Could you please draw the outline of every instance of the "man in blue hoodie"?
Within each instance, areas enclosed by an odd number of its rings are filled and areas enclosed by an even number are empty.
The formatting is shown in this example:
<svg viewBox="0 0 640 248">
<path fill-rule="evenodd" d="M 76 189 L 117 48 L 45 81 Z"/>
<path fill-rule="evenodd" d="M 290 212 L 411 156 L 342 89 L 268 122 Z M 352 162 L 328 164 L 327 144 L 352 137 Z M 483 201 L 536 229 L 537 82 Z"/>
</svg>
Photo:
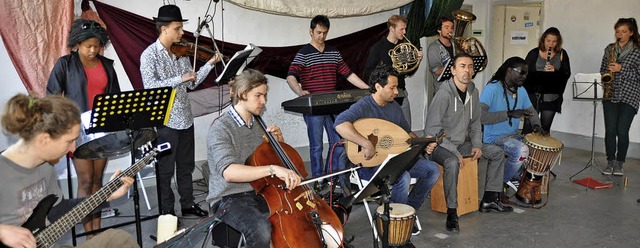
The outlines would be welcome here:
<svg viewBox="0 0 640 248">
<path fill-rule="evenodd" d="M 443 128 L 447 135 L 431 155 L 431 160 L 443 166 L 444 172 L 443 177 L 447 211 L 446 229 L 450 231 L 459 231 L 457 211 L 457 187 L 459 168 L 463 166 L 462 161 L 463 156 L 472 156 L 474 160 L 482 157 L 488 160 L 485 188 L 485 192 L 479 207 L 480 212 L 484 212 L 492 210 L 500 212 L 512 212 L 513 208 L 502 204 L 499 199 L 499 193 L 502 189 L 504 151 L 498 146 L 490 144 L 483 144 L 481 126 L 481 107 L 479 103 L 479 93 L 471 79 L 474 74 L 474 64 L 470 55 L 460 54 L 453 58 L 453 64 L 451 69 L 453 77 L 444 82 L 434 97 L 428 111 L 425 131 L 425 135 L 433 135 Z"/>
</svg>

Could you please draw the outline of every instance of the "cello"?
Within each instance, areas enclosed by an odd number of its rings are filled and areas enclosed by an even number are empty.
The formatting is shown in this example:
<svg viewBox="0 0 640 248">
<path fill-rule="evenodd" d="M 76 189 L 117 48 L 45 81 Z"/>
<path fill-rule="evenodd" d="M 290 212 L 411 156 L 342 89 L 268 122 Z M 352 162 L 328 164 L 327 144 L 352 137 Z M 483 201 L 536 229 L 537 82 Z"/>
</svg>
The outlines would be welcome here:
<svg viewBox="0 0 640 248">
<path fill-rule="evenodd" d="M 273 247 L 332 247 L 341 247 L 343 239 L 343 228 L 340 220 L 330 206 L 321 198 L 315 194 L 309 186 L 302 185 L 292 189 L 286 189 L 284 181 L 276 177 L 265 177 L 252 182 L 251 185 L 255 191 L 263 196 L 269 208 L 270 213 L 269 220 L 272 225 L 272 232 L 271 237 Z M 266 131 L 267 127 L 259 115 L 254 115 L 254 119 L 259 123 L 267 138 L 254 152 L 247 160 L 247 165 L 255 166 L 278 165 L 294 171 L 303 178 L 307 176 L 303 161 L 299 154 L 290 146 L 285 143 L 278 142 L 272 134 Z"/>
</svg>

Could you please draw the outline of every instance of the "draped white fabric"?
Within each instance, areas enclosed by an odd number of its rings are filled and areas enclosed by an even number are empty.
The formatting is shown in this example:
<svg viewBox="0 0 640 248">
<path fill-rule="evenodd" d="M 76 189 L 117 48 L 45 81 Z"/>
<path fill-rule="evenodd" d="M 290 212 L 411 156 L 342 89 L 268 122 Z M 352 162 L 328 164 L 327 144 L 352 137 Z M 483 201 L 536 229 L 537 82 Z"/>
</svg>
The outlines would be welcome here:
<svg viewBox="0 0 640 248">
<path fill-rule="evenodd" d="M 395 1 L 383 0 L 226 0 L 241 7 L 257 11 L 279 15 L 299 17 L 312 17 L 319 14 L 326 15 L 331 18 L 340 17 L 362 16 L 398 8 L 408 3 L 412 2 L 412 0 L 399 0 Z"/>
</svg>

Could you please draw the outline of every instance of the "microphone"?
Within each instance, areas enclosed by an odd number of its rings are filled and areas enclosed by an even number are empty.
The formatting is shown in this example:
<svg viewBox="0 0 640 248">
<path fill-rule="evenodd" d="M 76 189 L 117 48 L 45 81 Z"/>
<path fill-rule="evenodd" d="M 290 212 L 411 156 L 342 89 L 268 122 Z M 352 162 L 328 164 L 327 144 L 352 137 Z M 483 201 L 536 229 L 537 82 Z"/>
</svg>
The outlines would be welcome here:
<svg viewBox="0 0 640 248">
<path fill-rule="evenodd" d="M 201 33 L 203 27 L 208 27 L 207 20 L 207 18 L 201 22 L 200 21 L 200 17 L 199 16 L 198 20 L 200 23 L 198 26 L 196 31 L 194 35 L 197 36 Z"/>
</svg>

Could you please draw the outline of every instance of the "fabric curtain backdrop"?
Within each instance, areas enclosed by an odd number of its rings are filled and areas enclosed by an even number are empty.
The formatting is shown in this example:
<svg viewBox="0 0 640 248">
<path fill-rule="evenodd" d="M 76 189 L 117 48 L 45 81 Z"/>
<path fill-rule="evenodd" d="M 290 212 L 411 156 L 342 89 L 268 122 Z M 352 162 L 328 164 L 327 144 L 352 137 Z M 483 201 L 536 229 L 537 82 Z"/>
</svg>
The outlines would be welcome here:
<svg viewBox="0 0 640 248">
<path fill-rule="evenodd" d="M 69 30 L 74 17 L 73 8 L 74 4 L 73 0 L 58 0 L 54 1 L 42 0 L 3 0 L 0 4 L 0 33 L 10 58 L 28 92 L 33 95 L 41 97 L 45 95 L 46 84 L 52 68 L 59 57 L 68 53 L 67 42 Z"/>
<path fill-rule="evenodd" d="M 442 17 L 445 16 L 452 18 L 452 12 L 461 8 L 463 0 L 433 0 L 429 1 L 421 0 L 415 0 L 412 4 L 407 17 L 408 21 L 407 28 L 407 36 L 412 42 L 422 37 L 429 37 L 438 34 L 436 25 L 438 20 Z M 429 8 L 426 2 L 431 2 L 429 14 L 426 17 L 424 16 L 425 10 Z M 419 42 L 413 44 L 420 48 L 420 43 Z"/>
<path fill-rule="evenodd" d="M 238 6 L 252 10 L 273 14 L 288 16 L 303 17 L 309 18 L 313 17 L 319 13 L 325 14 L 330 18 L 337 18 L 346 17 L 363 16 L 398 8 L 413 1 L 414 0 L 399 0 L 395 1 L 383 0 L 324 0 L 320 1 L 314 0 L 226 0 Z"/>
<path fill-rule="evenodd" d="M 441 17 L 446 16 L 453 20 L 452 13 L 455 10 L 459 10 L 464 2 L 463 0 L 433 0 L 433 3 L 425 25 L 426 29 L 424 31 L 423 36 L 429 36 L 438 35 L 436 26 L 437 22 Z"/>
<path fill-rule="evenodd" d="M 143 89 L 139 68 L 140 55 L 148 45 L 154 42 L 158 38 L 153 20 L 97 1 L 92 1 L 100 17 L 107 26 L 108 34 L 134 89 Z M 387 34 L 386 22 L 351 34 L 328 40 L 327 43 L 336 46 L 341 52 L 346 62 L 357 75 L 361 76 L 368 56 L 369 48 Z M 247 66 L 256 69 L 266 74 L 281 78 L 286 78 L 289 66 L 295 55 L 302 45 L 282 47 L 265 47 L 257 45 L 264 51 Z M 247 46 L 220 41 L 215 42 L 225 56 L 232 57 L 235 52 L 243 49 Z M 203 83 L 196 90 L 210 87 L 216 85 L 214 80 L 222 70 L 221 64 L 217 63 L 216 68 Z M 354 88 L 343 78 L 339 76 L 338 89 Z M 198 44 L 213 46 L 210 38 L 201 35 Z M 193 42 L 194 38 L 192 33 L 185 31 L 183 38 Z"/>
</svg>

